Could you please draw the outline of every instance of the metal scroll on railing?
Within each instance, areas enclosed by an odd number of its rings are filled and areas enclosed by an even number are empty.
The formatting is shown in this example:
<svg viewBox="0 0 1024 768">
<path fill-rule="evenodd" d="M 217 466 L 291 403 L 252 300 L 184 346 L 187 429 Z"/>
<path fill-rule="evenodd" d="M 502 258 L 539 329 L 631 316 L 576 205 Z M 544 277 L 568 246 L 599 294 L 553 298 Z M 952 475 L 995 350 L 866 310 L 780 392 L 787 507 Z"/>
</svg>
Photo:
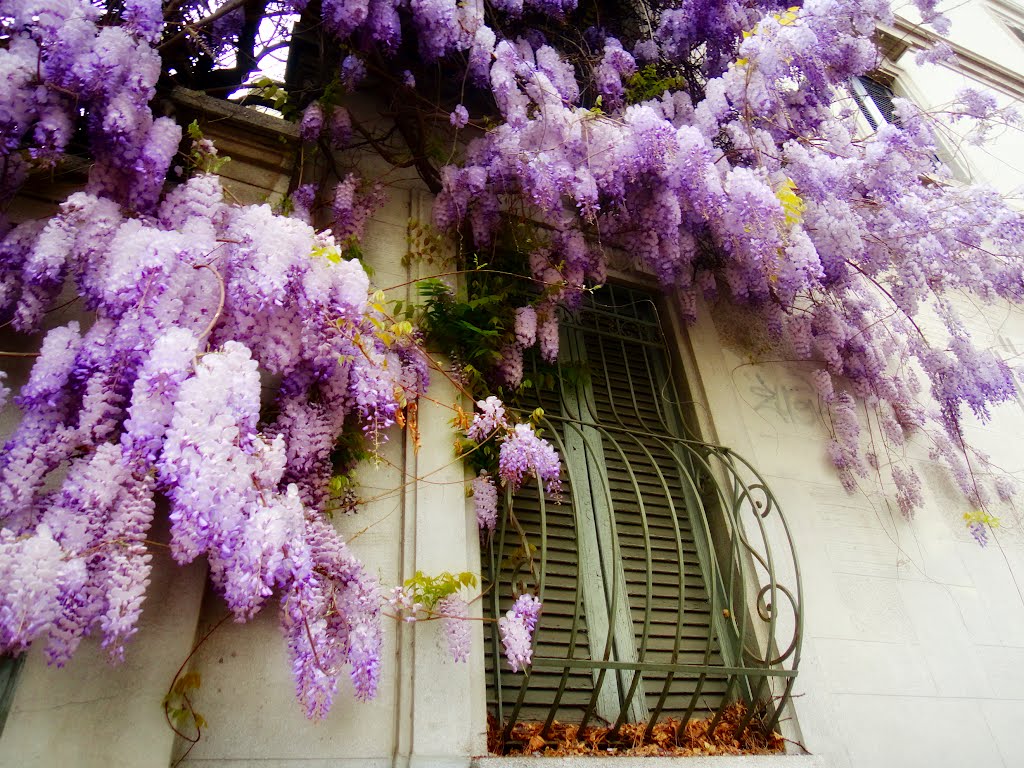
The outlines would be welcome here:
<svg viewBox="0 0 1024 768">
<path fill-rule="evenodd" d="M 542 428 L 563 459 L 563 493 L 560 499 L 547 498 L 534 483 L 505 500 L 505 513 L 487 551 L 490 614 L 500 617 L 519 593 L 532 592 L 544 605 L 535 635 L 532 666 L 513 674 L 502 660 L 499 632 L 493 628 L 488 664 L 490 705 L 507 738 L 515 722 L 542 721 L 542 738 L 555 722 L 608 726 L 613 736 L 625 723 L 646 723 L 647 736 L 662 718 L 675 718 L 681 731 L 693 717 L 711 717 L 713 730 L 731 703 L 746 703 L 740 731 L 756 716 L 767 729 L 774 729 L 791 695 L 799 663 L 802 628 L 800 576 L 789 528 L 766 482 L 748 462 L 728 449 L 686 437 L 680 404 L 671 385 L 670 363 L 652 303 L 634 292 L 613 288 L 605 305 L 591 301 L 564 326 L 563 365 L 585 363 L 590 375 L 559 375 L 560 388 L 522 405 L 543 408 Z"/>
</svg>

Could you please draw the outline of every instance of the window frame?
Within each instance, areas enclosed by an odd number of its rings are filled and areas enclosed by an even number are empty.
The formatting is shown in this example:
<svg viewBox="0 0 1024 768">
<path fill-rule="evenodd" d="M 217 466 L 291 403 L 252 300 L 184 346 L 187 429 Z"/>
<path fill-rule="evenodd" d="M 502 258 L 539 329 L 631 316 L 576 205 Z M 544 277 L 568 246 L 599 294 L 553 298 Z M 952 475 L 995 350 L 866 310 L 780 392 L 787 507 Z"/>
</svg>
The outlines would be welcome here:
<svg viewBox="0 0 1024 768">
<path fill-rule="evenodd" d="M 901 127 L 899 121 L 886 119 L 884 111 L 879 107 L 874 95 L 870 93 L 861 81 L 868 80 L 889 92 L 889 100 L 901 98 L 917 106 L 925 102 L 913 89 L 904 72 L 895 66 L 893 62 L 886 60 L 880 67 L 863 75 L 850 78 L 848 82 L 850 94 L 858 108 L 858 120 L 866 134 L 876 132 L 883 123 Z M 935 170 L 944 165 L 949 171 L 950 177 L 926 175 L 930 180 L 938 184 L 963 184 L 972 182 L 972 175 L 968 166 L 949 145 L 943 134 L 941 123 L 933 121 L 931 131 L 935 146 L 934 160 Z"/>
<path fill-rule="evenodd" d="M 761 613 L 761 620 L 765 622 L 770 620 L 765 617 L 763 601 L 765 589 L 758 590 L 752 576 L 756 569 L 754 558 L 760 559 L 756 554 L 752 556 L 746 552 L 739 552 L 736 544 L 737 540 L 749 535 L 750 531 L 738 519 L 732 519 L 726 512 L 714 509 L 714 505 L 708 505 L 698 500 L 691 510 L 699 510 L 702 516 L 704 535 L 703 553 L 698 543 L 699 566 L 705 574 L 704 580 L 712 607 L 710 614 L 709 637 L 713 636 L 718 644 L 717 653 L 721 653 L 723 668 L 728 676 L 729 682 L 720 705 L 713 719 L 717 723 L 727 702 L 740 698 L 756 702 L 766 701 L 771 702 L 772 695 L 781 695 L 784 703 L 791 694 L 796 665 L 799 661 L 799 638 L 801 633 L 802 619 L 800 613 L 801 589 L 799 585 L 799 569 L 796 564 L 795 555 L 791 550 L 797 582 L 794 602 L 794 593 L 785 592 L 794 607 L 794 642 L 781 654 L 774 642 L 770 637 L 771 633 L 755 621 L 757 614 Z M 667 307 L 664 298 L 655 299 L 656 315 L 659 322 L 661 334 L 664 340 L 664 357 L 665 375 L 670 379 L 677 379 L 681 371 L 693 365 L 695 361 L 691 358 L 687 366 L 688 356 L 686 352 L 686 335 L 682 328 L 677 312 L 671 307 Z M 679 388 L 679 396 L 687 398 L 679 402 L 689 407 L 680 407 L 678 415 L 680 426 L 685 429 L 700 428 L 705 419 L 701 418 L 699 410 L 692 405 L 694 401 L 690 395 L 688 383 Z M 728 672 L 727 670 L 743 669 L 747 662 L 750 642 L 757 648 L 764 649 L 764 666 L 760 673 L 749 677 L 743 672 Z M 643 693 L 631 686 L 629 700 L 618 709 L 620 713 L 612 730 L 617 730 L 620 725 L 624 724 L 625 708 L 628 704 L 634 714 L 632 721 L 637 721 L 642 718 L 634 716 L 647 714 L 642 707 L 631 707 L 638 696 L 643 700 Z M 775 664 L 766 660 L 781 656 L 784 662 L 792 655 L 792 675 L 776 682 L 782 682 L 781 686 L 775 686 L 772 672 L 767 670 L 775 668 Z M 722 631 L 723 625 L 735 624 L 740 621 L 748 634 L 740 633 L 732 653 L 727 649 L 728 631 Z M 640 288 L 649 292 L 652 286 L 642 275 L 638 276 L 631 268 L 628 280 L 622 280 L 623 288 Z M 491 672 L 496 682 L 489 684 L 489 698 L 493 695 L 500 700 L 502 695 L 500 690 L 506 687 L 506 683 L 496 684 L 502 677 L 498 666 L 493 666 Z M 722 569 L 712 569 L 710 579 L 708 575 L 708 564 L 718 561 L 724 551 L 729 559 L 729 576 L 725 579 Z M 766 495 L 767 510 L 762 515 L 759 510 L 757 514 L 763 517 L 778 505 L 762 481 L 756 487 L 761 489 Z M 600 556 L 607 556 L 609 545 L 606 537 L 605 542 L 591 541 L 584 546 L 600 552 Z M 515 720 L 529 681 L 528 671 L 523 682 L 518 701 L 513 709 L 511 718 Z M 613 625 L 614 631 L 608 636 L 615 635 L 617 640 L 624 630 L 616 624 L 616 619 L 611 619 L 603 628 Z M 772 709 L 774 714 L 770 718 L 772 728 L 776 725 L 785 703 Z M 615 580 L 621 579 L 625 563 L 620 559 L 614 563 L 615 573 Z M 684 717 L 684 722 L 691 716 L 700 691 L 699 686 L 697 692 L 692 695 L 691 704 Z M 655 690 L 664 685 L 661 701 L 673 681 L 670 677 L 664 684 L 656 683 Z M 650 722 L 649 728 L 662 716 L 660 702 Z M 748 486 L 742 493 L 748 503 L 754 504 L 749 489 L 756 486 Z M 751 564 L 750 571 L 745 570 L 742 564 L 737 567 L 733 562 L 743 559 Z M 507 738 L 514 724 L 511 720 L 503 724 Z M 712 484 L 721 483 L 713 468 L 708 476 L 712 478 Z M 493 612 L 496 618 L 500 613 L 497 606 L 498 599 L 495 595 Z M 719 586 L 724 593 L 720 599 L 713 598 L 711 594 L 719 590 Z M 565 442 L 559 439 L 555 442 L 561 451 L 566 449 Z M 555 715 L 555 710 L 553 707 L 547 720 L 550 725 Z M 788 532 L 788 527 L 783 520 L 782 525 L 786 527 L 786 534 L 792 546 L 792 538 Z M 620 680 L 619 685 L 631 685 L 628 673 L 623 684 Z M 729 454 L 728 450 L 715 446 L 712 450 L 722 450 L 725 456 Z M 781 594 L 775 594 L 773 585 L 773 600 L 782 599 Z M 642 676 L 646 671 L 638 667 L 634 672 Z M 499 716 L 504 717 L 506 713 L 499 704 Z M 760 704 L 750 707 L 751 717 Z M 719 535 L 719 531 L 724 531 L 730 542 Z M 627 632 L 631 632 L 634 625 L 629 620 Z M 761 526 L 762 536 L 764 531 L 764 524 L 759 519 L 757 524 Z M 495 594 L 505 585 L 496 584 Z M 773 631 L 776 627 L 773 613 L 771 620 Z M 577 615 L 579 611 L 579 603 L 583 598 L 577 597 Z M 582 551 L 584 545 L 577 543 L 578 551 Z M 713 435 L 713 430 L 709 432 L 702 430 L 702 434 Z M 541 520 L 544 515 L 543 509 L 544 505 L 541 501 Z M 501 562 L 501 552 L 497 559 L 491 562 Z M 606 579 L 603 584 L 606 589 L 610 586 Z M 724 474 L 728 474 L 724 468 L 718 468 Z M 602 692 L 599 690 L 594 693 L 595 698 Z M 498 635 L 494 634 L 495 649 Z M 590 539 L 599 539 L 596 533 Z M 651 567 L 648 554 L 647 567 Z M 712 526 L 716 529 L 712 532 L 708 526 Z M 492 647 L 491 659 L 495 656 Z M 705 665 L 710 663 L 705 656 Z M 704 678 L 706 672 L 701 675 L 701 682 Z M 711 444 L 701 443 L 710 448 Z M 561 686 L 565 687 L 565 677 Z M 744 686 L 749 686 L 745 694 Z M 737 528 L 741 533 L 735 535 Z M 767 612 L 771 613 L 773 609 L 769 608 Z M 593 654 L 594 648 L 588 649 Z M 593 584 L 591 590 L 592 595 L 594 591 Z M 688 674 L 681 671 L 679 675 Z M 594 493 L 591 487 L 589 494 Z M 698 527 L 694 522 L 694 530 Z M 560 688 L 558 696 L 562 696 Z M 735 516 L 735 510 L 730 513 Z M 728 607 L 722 609 L 723 604 Z M 630 599 L 627 593 L 625 598 Z M 607 653 L 607 644 L 604 651 Z M 549 663 L 547 667 L 554 666 Z M 719 608 L 715 609 L 716 604 Z"/>
</svg>

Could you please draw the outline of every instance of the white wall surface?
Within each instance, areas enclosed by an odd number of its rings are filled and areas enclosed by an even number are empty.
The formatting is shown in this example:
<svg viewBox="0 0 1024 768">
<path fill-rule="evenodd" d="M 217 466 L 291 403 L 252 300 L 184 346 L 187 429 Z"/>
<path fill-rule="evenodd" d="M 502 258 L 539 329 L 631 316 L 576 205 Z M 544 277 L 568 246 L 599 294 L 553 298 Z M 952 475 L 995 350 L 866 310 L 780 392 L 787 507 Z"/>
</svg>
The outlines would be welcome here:
<svg viewBox="0 0 1024 768">
<path fill-rule="evenodd" d="M 1024 129 L 1020 127 L 994 127 L 985 146 L 971 144 L 967 122 L 952 123 L 948 113 L 958 91 L 968 87 L 978 88 L 979 84 L 966 69 L 963 61 L 954 59 L 947 63 L 918 65 L 915 61 L 915 49 L 911 49 L 896 62 L 896 90 L 934 116 L 936 131 L 948 149 L 970 168 L 972 182 L 989 184 L 1003 194 L 1022 201 L 1024 184 Z M 953 25 L 947 39 L 980 58 L 1024 78 L 1024 44 L 1013 35 L 987 0 L 967 0 L 959 3 L 940 3 L 940 8 L 946 9 Z M 1024 114 L 1020 93 L 995 92 L 999 107 L 1014 106 Z M 898 6 L 897 14 L 916 23 L 913 5 Z"/>
<path fill-rule="evenodd" d="M 711 323 L 701 322 L 690 334 L 718 439 L 747 455 L 766 476 L 794 530 L 805 590 L 805 640 L 795 705 L 805 745 L 835 766 L 953 767 L 971 765 L 1015 767 L 1024 764 L 1024 748 L 1018 738 L 1024 715 L 1024 538 L 1016 507 L 995 505 L 1002 524 L 985 550 L 969 536 L 961 515 L 971 510 L 942 469 L 927 459 L 927 447 L 921 440 L 907 451 L 907 459 L 924 480 L 926 505 L 911 522 L 903 519 L 894 501 L 882 493 L 877 479 L 867 479 L 856 494 L 846 495 L 825 455 L 827 433 L 813 388 L 804 376 L 777 365 L 750 365 L 742 351 L 718 335 Z M 1020 437 L 1024 430 L 1024 401 L 999 406 L 989 424 L 972 426 L 967 436 L 1016 477 L 1024 477 Z M 976 339 L 1024 350 L 1024 312 L 1004 308 L 976 314 L 971 323 Z"/>
</svg>

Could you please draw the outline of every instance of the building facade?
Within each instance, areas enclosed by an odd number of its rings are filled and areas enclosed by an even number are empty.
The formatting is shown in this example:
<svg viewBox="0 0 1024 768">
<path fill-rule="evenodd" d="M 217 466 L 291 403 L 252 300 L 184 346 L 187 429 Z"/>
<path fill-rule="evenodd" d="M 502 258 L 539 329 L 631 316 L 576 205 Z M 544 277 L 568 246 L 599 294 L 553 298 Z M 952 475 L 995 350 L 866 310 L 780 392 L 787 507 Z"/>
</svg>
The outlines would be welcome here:
<svg viewBox="0 0 1024 768">
<path fill-rule="evenodd" d="M 926 504 L 913 521 L 902 519 L 890 489 L 868 480 L 852 496 L 844 491 L 826 457 L 827 427 L 807 372 L 786 364 L 750 363 L 745 339 L 726 336 L 709 307 L 689 326 L 655 298 L 645 321 L 658 327 L 666 349 L 663 376 L 675 381 L 680 417 L 705 443 L 729 447 L 759 471 L 790 525 L 766 535 L 773 552 L 795 552 L 795 559 L 778 558 L 777 584 L 803 583 L 798 612 L 774 625 L 776 649 L 787 634 L 801 637 L 798 675 L 780 725 L 790 754 L 761 759 L 765 765 L 876 766 L 1014 766 L 1024 761 L 1017 732 L 1024 714 L 1024 542 L 1020 517 L 1014 504 L 997 510 L 1001 523 L 987 548 L 978 547 L 964 524 L 965 502 L 922 444 L 909 443 L 903 456 L 925 480 Z M 49 668 L 33 651 L 14 681 L 10 710 L 0 741 L 0 766 L 166 766 L 180 759 L 183 766 L 465 766 L 487 752 L 488 668 L 490 626 L 474 622 L 472 654 L 464 664 L 450 660 L 440 622 L 387 623 L 381 690 L 372 702 L 358 704 L 343 687 L 333 712 L 324 722 L 309 722 L 295 702 L 285 648 L 272 608 L 244 626 L 224 619 L 227 609 L 207 585 L 201 564 L 179 569 L 158 542 L 153 548 L 155 568 L 140 627 L 121 666 L 110 666 L 97 646 L 86 645 L 64 669 Z M 335 521 L 358 556 L 384 585 L 401 584 L 414 573 L 486 571 L 463 465 L 453 456 L 449 404 L 460 400 L 451 384 L 439 375 L 420 411 L 420 449 L 401 432 L 382 448 L 380 462 L 359 468 L 361 511 Z M 908 18 L 879 33 L 886 55 L 871 83 L 851 84 L 851 98 L 865 116 L 864 131 L 887 116 L 885 99 L 905 97 L 936 116 L 945 162 L 954 169 L 954 179 L 990 184 L 1008 196 L 1018 195 L 1024 180 L 1024 134 L 1017 128 L 1000 129 L 980 148 L 943 116 L 962 86 L 989 88 L 1003 106 L 1024 98 L 1024 12 L 1010 2 L 972 0 L 951 11 L 953 61 L 918 65 L 914 55 L 937 41 Z M 230 163 L 224 170 L 227 189 L 239 201 L 255 202 L 284 193 L 296 157 L 294 125 L 179 93 L 182 110 L 195 110 Z M 407 300 L 416 301 L 414 281 L 432 270 L 407 258 L 412 221 L 430 220 L 431 196 L 411 180 L 398 186 L 370 224 L 363 246 L 377 286 L 403 285 Z M 969 430 L 969 439 L 1010 474 L 1023 481 L 1024 393 Z M 1014 306 L 969 306 L 970 332 L 1016 365 L 1024 348 L 1024 312 Z M 201 684 L 187 693 L 206 724 L 194 745 L 194 732 L 175 734 L 162 703 L 182 669 L 196 672 Z M 611 277 L 621 287 L 644 292 L 651 284 L 625 255 Z M 43 213 L 59 189 L 20 200 L 15 216 Z M 611 617 L 601 625 L 609 635 L 633 636 Z M 638 720 L 656 705 L 656 694 L 631 712 Z M 584 469 L 595 444 L 579 433 Z M 487 614 L 486 598 L 472 603 L 478 617 Z M 594 538 L 592 558 L 610 545 Z M 15 415 L 7 411 L 2 427 L 10 430 Z M 632 358 L 636 347 L 614 340 Z M 591 592 L 614 588 L 588 581 Z M 757 520 L 738 523 L 750 535 Z M 665 462 L 647 452 L 653 468 Z M 67 321 L 70 309 L 50 321 Z"/>
</svg>

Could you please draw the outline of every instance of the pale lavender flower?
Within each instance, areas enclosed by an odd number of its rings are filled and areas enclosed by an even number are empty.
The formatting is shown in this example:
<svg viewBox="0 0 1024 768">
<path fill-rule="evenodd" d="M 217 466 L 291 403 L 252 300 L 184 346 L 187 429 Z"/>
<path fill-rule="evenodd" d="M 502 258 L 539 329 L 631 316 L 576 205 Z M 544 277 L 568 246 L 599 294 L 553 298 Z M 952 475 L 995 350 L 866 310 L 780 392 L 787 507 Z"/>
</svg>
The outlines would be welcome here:
<svg viewBox="0 0 1024 768">
<path fill-rule="evenodd" d="M 483 400 L 477 401 L 476 405 L 478 410 L 474 415 L 473 421 L 466 434 L 470 438 L 480 442 L 491 436 L 497 430 L 507 428 L 504 405 L 496 396 L 490 396 Z"/>
<path fill-rule="evenodd" d="M 21 653 L 34 638 L 51 627 L 60 615 L 60 597 L 64 594 L 75 594 L 85 582 L 85 562 L 63 551 L 47 527 L 41 525 L 33 535 L 22 537 L 7 529 L 0 530 L 0 577 L 3 588 L 0 592 L 0 653 Z"/>
<path fill-rule="evenodd" d="M 479 529 L 483 531 L 494 532 L 497 520 L 498 493 L 493 479 L 484 469 L 472 482 L 472 488 L 476 517 Z"/>
<path fill-rule="evenodd" d="M 125 431 L 121 438 L 128 460 L 148 469 L 155 462 L 171 419 L 175 400 L 182 382 L 191 374 L 193 361 L 197 351 L 198 340 L 194 334 L 182 328 L 173 328 L 156 341 L 133 386 L 132 397 L 124 427 Z"/>
<path fill-rule="evenodd" d="M 528 666 L 532 660 L 532 636 L 521 621 L 507 616 L 499 620 L 499 628 L 506 657 L 513 672 L 518 672 L 520 668 Z"/>
<path fill-rule="evenodd" d="M 415 623 L 419 617 L 419 613 L 424 609 L 424 605 L 416 601 L 412 588 L 400 586 L 396 586 L 391 589 L 386 601 L 395 612 L 397 617 L 408 623 Z"/>
<path fill-rule="evenodd" d="M 352 125 L 350 113 L 344 106 L 335 106 L 331 112 L 330 121 L 330 137 L 332 146 L 336 148 L 344 148 L 348 143 L 352 134 Z"/>
<path fill-rule="evenodd" d="M 469 115 L 465 106 L 461 104 L 458 104 L 450 115 L 450 124 L 458 129 L 465 127 L 469 121 Z"/>
<path fill-rule="evenodd" d="M 524 368 L 523 349 L 517 342 L 509 345 L 502 350 L 502 359 L 498 365 L 498 369 L 505 384 L 513 388 L 518 387 L 522 381 Z"/>
<path fill-rule="evenodd" d="M 995 98 L 991 93 L 973 88 L 963 88 L 956 93 L 954 104 L 954 109 L 960 114 L 982 120 L 989 118 L 997 108 L 997 103 Z"/>
<path fill-rule="evenodd" d="M 531 306 L 517 308 L 515 316 L 515 331 L 517 343 L 524 348 L 529 348 L 537 341 L 537 314 L 535 309 Z"/>
<path fill-rule="evenodd" d="M 507 660 L 513 672 L 518 672 L 520 668 L 528 666 L 532 660 L 532 652 L 533 634 L 540 614 L 541 604 L 538 598 L 529 594 L 522 594 L 513 606 L 498 623 Z"/>
<path fill-rule="evenodd" d="M 348 654 L 351 670 L 350 674 L 355 690 L 356 697 L 361 700 L 368 700 L 376 695 L 380 677 L 381 645 L 381 631 L 379 623 L 358 622 L 351 631 L 348 638 L 349 647 Z"/>
<path fill-rule="evenodd" d="M 557 493 L 560 488 L 560 470 L 558 454 L 548 442 L 538 437 L 530 424 L 516 424 L 512 435 L 505 439 L 499 450 L 499 473 L 503 481 L 509 484 L 515 492 L 529 475 L 533 475 L 544 485 L 548 493 Z"/>
<path fill-rule="evenodd" d="M 444 628 L 448 643 L 449 652 L 455 662 L 464 662 L 468 660 L 471 644 L 471 634 L 470 630 L 468 605 L 459 595 L 450 595 L 437 602 L 437 612 L 444 617 Z"/>
<path fill-rule="evenodd" d="M 312 102 L 306 108 L 303 114 L 299 129 L 301 139 L 306 142 L 314 142 L 319 138 L 324 126 L 324 114 L 319 102 Z"/>
<path fill-rule="evenodd" d="M 915 509 L 923 506 L 922 484 L 919 476 L 913 468 L 894 465 L 892 469 L 892 476 L 897 488 L 897 501 L 901 512 L 906 519 L 912 519 Z"/>
<path fill-rule="evenodd" d="M 354 90 L 362 81 L 366 76 L 366 66 L 362 59 L 354 55 L 347 55 L 342 62 L 340 75 L 342 83 L 350 90 Z M 352 3 L 344 2 L 339 5 L 349 6 L 353 4 Z"/>
<path fill-rule="evenodd" d="M 973 521 L 968 524 L 968 529 L 972 536 L 981 547 L 987 546 L 988 540 L 988 533 L 985 523 L 978 521 Z"/>
<path fill-rule="evenodd" d="M 557 362 L 559 350 L 559 336 L 557 314 L 551 309 L 541 317 L 537 327 L 537 337 L 542 358 L 549 363 Z"/>
<path fill-rule="evenodd" d="M 915 61 L 918 65 L 952 63 L 956 58 L 955 53 L 951 47 L 945 41 L 939 41 L 930 48 L 922 50 L 915 54 Z"/>
<path fill-rule="evenodd" d="M 1003 474 L 998 474 L 995 479 L 994 484 L 997 495 L 1001 502 L 1010 502 L 1017 493 L 1017 483 L 1011 476 Z"/>
<path fill-rule="evenodd" d="M 540 614 L 542 605 L 538 597 L 528 593 L 524 593 L 518 597 L 510 612 L 523 621 L 527 628 L 531 633 L 535 630 Z"/>
</svg>

